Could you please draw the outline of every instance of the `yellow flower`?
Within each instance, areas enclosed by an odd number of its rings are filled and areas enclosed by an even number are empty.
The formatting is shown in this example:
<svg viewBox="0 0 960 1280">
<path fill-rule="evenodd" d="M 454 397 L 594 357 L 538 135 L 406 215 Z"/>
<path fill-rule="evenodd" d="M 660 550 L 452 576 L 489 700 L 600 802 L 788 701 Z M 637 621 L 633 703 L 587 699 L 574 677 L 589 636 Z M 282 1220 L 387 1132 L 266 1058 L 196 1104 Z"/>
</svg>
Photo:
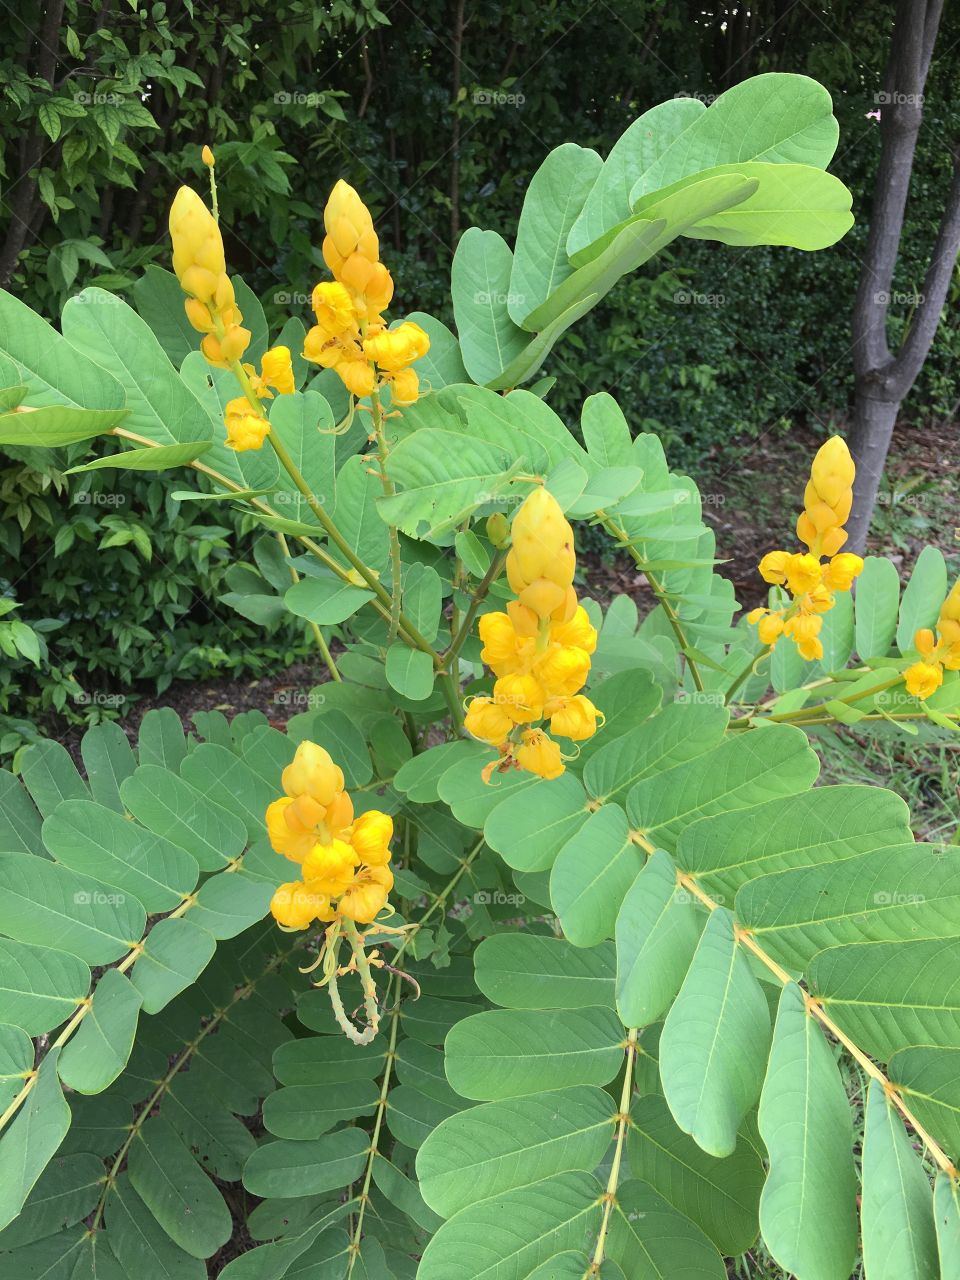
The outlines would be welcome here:
<svg viewBox="0 0 960 1280">
<path fill-rule="evenodd" d="M 315 287 L 312 297 L 312 305 L 319 326 L 331 335 L 339 335 L 357 328 L 358 318 L 351 293 L 345 286 L 337 282 L 322 282 Z"/>
<path fill-rule="evenodd" d="M 539 682 L 533 675 L 518 672 L 502 677 L 495 682 L 493 695 L 494 703 L 516 724 L 529 723 L 542 717 L 544 699 L 544 691 Z"/>
<path fill-rule="evenodd" d="M 595 653 L 597 642 L 597 632 L 590 622 L 586 609 L 578 605 L 573 616 L 568 622 L 552 623 L 550 627 L 550 639 L 562 645 L 580 649 L 589 655 Z"/>
<path fill-rule="evenodd" d="M 331 898 L 337 898 L 352 880 L 354 869 L 359 865 L 360 859 L 350 842 L 336 838 L 332 843 L 326 844 L 317 843 L 306 857 L 302 865 L 302 873 L 305 882 L 314 883 Z"/>
<path fill-rule="evenodd" d="M 769 552 L 763 556 L 758 567 L 761 575 L 766 582 L 775 585 L 783 585 L 786 581 L 787 568 L 790 558 L 790 553 L 779 550 Z"/>
<path fill-rule="evenodd" d="M 575 740 L 584 740 L 593 736 L 596 731 L 598 718 L 600 714 L 592 702 L 587 697 L 579 694 L 569 699 L 550 716 L 550 728 L 552 733 Z"/>
<path fill-rule="evenodd" d="M 419 397 L 419 376 L 413 369 L 404 369 L 390 376 L 389 381 L 393 403 L 397 407 L 402 408 L 414 404 Z"/>
<path fill-rule="evenodd" d="M 906 690 L 913 696 L 922 700 L 928 698 L 943 684 L 943 668 L 939 662 L 931 663 L 920 661 L 908 668 L 905 673 Z"/>
<path fill-rule="evenodd" d="M 341 179 L 334 186 L 324 211 L 325 237 L 322 248 L 323 257 L 334 278 L 351 291 L 358 311 L 371 321 L 388 306 L 393 294 L 393 282 L 387 269 L 379 261 L 379 244 L 370 213 L 355 190 Z"/>
<path fill-rule="evenodd" d="M 261 364 L 261 380 L 282 394 L 293 394 L 296 389 L 292 365 L 291 353 L 288 347 L 282 345 L 270 349 L 264 354 Z"/>
<path fill-rule="evenodd" d="M 758 626 L 758 638 L 763 645 L 775 646 L 777 640 L 782 633 L 784 628 L 783 617 L 778 613 L 771 613 L 761 619 Z"/>
<path fill-rule="evenodd" d="M 328 918 L 330 902 L 328 896 L 301 882 L 297 881 L 280 885 L 275 892 L 271 901 L 271 912 L 276 920 L 283 926 L 294 929 L 304 929 L 317 918 Z"/>
<path fill-rule="evenodd" d="M 226 445 L 234 451 L 239 452 L 260 449 L 271 428 L 267 420 L 250 411 L 239 417 L 227 420 L 227 432 Z"/>
<path fill-rule="evenodd" d="M 385 371 L 394 373 L 404 369 L 427 352 L 430 344 L 428 336 L 420 326 L 413 322 L 407 321 L 392 330 L 385 330 L 375 336 L 366 338 L 363 343 L 364 355 Z"/>
<path fill-rule="evenodd" d="M 376 382 L 375 372 L 372 366 L 360 354 L 356 356 L 349 356 L 339 361 L 334 367 L 347 389 L 355 398 L 362 398 L 371 394 L 375 388 Z"/>
<path fill-rule="evenodd" d="M 782 630 L 795 641 L 801 656 L 808 660 L 817 660 L 823 656 L 823 646 L 818 637 L 821 629 L 823 620 L 821 616 L 816 614 L 800 613 L 786 619 Z"/>
<path fill-rule="evenodd" d="M 557 778 L 565 771 L 559 745 L 554 741 L 541 729 L 531 729 L 523 731 L 521 744 L 516 753 L 516 761 L 521 768 L 550 780 Z"/>
<path fill-rule="evenodd" d="M 336 795 L 344 790 L 344 778 L 342 770 L 334 764 L 329 754 L 325 749 L 310 741 L 303 741 L 298 746 L 293 760 L 282 772 L 282 786 L 288 796 L 308 795 L 324 806 L 329 805 Z"/>
<path fill-rule="evenodd" d="M 277 852 L 300 864 L 318 840 L 315 828 L 304 824 L 296 811 L 290 811 L 295 800 L 285 796 L 271 803 L 266 810 L 266 826 L 271 847 Z"/>
<path fill-rule="evenodd" d="M 349 841 L 362 862 L 371 865 L 385 865 L 390 859 L 389 843 L 393 835 L 394 825 L 391 816 L 376 810 L 369 810 L 355 819 Z"/>
<path fill-rule="evenodd" d="M 787 587 L 794 596 L 800 595 L 811 591 L 819 585 L 821 578 L 821 568 L 820 561 L 811 554 L 794 554 L 789 557 L 785 570 Z"/>
<path fill-rule="evenodd" d="M 562 697 L 574 695 L 582 688 L 590 671 L 591 663 L 589 655 L 583 649 L 555 645 L 551 645 L 549 649 L 535 661 L 534 670 L 537 677 L 548 697 Z"/>
<path fill-rule="evenodd" d="M 213 151 L 206 143 L 202 148 L 201 154 L 201 158 L 204 165 L 211 169 L 213 169 L 215 165 L 215 159 Z"/>
<path fill-rule="evenodd" d="M 864 565 L 863 559 L 859 556 L 852 553 L 841 553 L 833 557 L 823 569 L 823 580 L 824 586 L 833 591 L 849 591 L 855 578 L 862 572 Z"/>
<path fill-rule="evenodd" d="M 371 923 L 387 903 L 387 899 L 395 879 L 387 866 L 370 866 L 361 869 L 354 877 L 341 896 L 337 908 L 338 914 L 359 923 Z"/>
<path fill-rule="evenodd" d="M 510 674 L 518 669 L 521 663 L 524 646 L 528 649 L 532 649 L 532 642 L 530 638 L 522 639 L 517 633 L 510 617 L 503 612 L 491 612 L 480 616 L 478 627 L 479 634 L 484 646 L 480 655 L 483 662 L 499 676 Z"/>
<path fill-rule="evenodd" d="M 514 721 L 506 712 L 503 707 L 496 704 L 490 697 L 476 697 L 471 700 L 467 709 L 464 726 L 471 735 L 498 747 L 505 743 L 514 725 Z"/>
</svg>

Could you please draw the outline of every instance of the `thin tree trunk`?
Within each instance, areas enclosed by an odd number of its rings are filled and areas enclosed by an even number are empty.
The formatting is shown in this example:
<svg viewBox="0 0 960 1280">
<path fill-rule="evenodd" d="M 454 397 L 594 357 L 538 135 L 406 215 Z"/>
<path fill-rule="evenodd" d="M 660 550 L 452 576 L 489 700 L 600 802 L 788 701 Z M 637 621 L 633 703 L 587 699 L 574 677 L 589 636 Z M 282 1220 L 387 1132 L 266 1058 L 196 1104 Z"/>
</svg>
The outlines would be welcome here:
<svg viewBox="0 0 960 1280">
<path fill-rule="evenodd" d="M 960 245 L 960 157 L 954 153 L 954 177 L 912 324 L 898 352 L 892 353 L 887 338 L 887 322 L 922 111 L 924 89 L 941 16 L 942 0 L 900 0 L 881 100 L 882 153 L 875 186 L 876 194 L 852 322 L 855 392 L 850 444 L 857 466 L 852 514 L 847 524 L 849 550 L 863 553 L 888 451 L 900 406 L 918 377 L 936 334 Z"/>
<path fill-rule="evenodd" d="M 462 68 L 461 59 L 465 18 L 465 0 L 456 0 L 453 34 L 453 54 L 452 99 L 453 119 L 451 135 L 450 199 L 451 203 L 450 218 L 451 251 L 455 248 L 459 237 L 460 225 L 460 120 L 458 100 L 462 81 Z"/>
</svg>

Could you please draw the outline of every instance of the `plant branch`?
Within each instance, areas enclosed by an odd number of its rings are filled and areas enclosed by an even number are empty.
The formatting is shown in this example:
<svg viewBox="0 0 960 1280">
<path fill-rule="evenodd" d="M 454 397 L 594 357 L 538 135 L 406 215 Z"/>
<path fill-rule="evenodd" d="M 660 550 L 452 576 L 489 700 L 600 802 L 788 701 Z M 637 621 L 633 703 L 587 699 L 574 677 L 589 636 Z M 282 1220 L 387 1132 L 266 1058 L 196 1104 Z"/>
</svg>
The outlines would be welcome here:
<svg viewBox="0 0 960 1280">
<path fill-rule="evenodd" d="M 604 1258 L 606 1239 L 613 1210 L 617 1203 L 616 1198 L 627 1132 L 630 1122 L 630 1111 L 633 1083 L 633 1074 L 637 1053 L 638 1027 L 628 1029 L 626 1044 L 626 1063 L 618 1113 L 616 1117 L 617 1124 L 613 1159 L 603 1199 L 603 1215 L 593 1258 L 584 1278 L 599 1276 Z"/>
</svg>

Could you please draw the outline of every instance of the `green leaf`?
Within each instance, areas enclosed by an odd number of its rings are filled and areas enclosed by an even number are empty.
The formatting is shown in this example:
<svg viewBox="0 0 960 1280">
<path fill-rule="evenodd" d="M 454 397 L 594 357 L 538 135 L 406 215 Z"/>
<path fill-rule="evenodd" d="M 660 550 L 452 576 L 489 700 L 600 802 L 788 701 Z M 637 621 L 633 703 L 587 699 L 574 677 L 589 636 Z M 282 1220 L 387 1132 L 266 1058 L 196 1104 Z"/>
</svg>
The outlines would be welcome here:
<svg viewBox="0 0 960 1280">
<path fill-rule="evenodd" d="M 816 1021 L 807 1014 L 802 990 L 794 984 L 786 985 L 781 996 L 770 1059 L 759 1110 L 759 1128 L 769 1154 L 770 1170 L 760 1203 L 761 1232 L 772 1255 L 786 1271 L 821 1280 L 848 1280 L 856 1257 L 856 1182 L 852 1154 L 853 1139 L 851 1111 L 836 1062 Z"/>
<path fill-rule="evenodd" d="M 180 918 L 167 918 L 159 921 L 153 926 L 131 971 L 131 982 L 143 997 L 143 1010 L 148 1013 L 157 1013 L 177 995 L 191 985 L 213 957 L 216 945 L 211 934 L 186 919 Z"/>
<path fill-rule="evenodd" d="M 613 1137 L 614 1106 L 611 1097 L 600 1088 L 577 1086 L 542 1097 L 537 1095 L 475 1106 L 443 1121 L 420 1148 L 417 1157 L 417 1172 L 424 1198 L 431 1207 L 447 1218 L 482 1201 L 547 1177 L 573 1170 L 590 1172 L 597 1167 Z"/>
<path fill-rule="evenodd" d="M 197 862 L 187 851 L 121 816 L 87 800 L 65 800 L 45 822 L 43 832 L 45 843 L 59 862 L 75 871 L 88 874 L 131 894 L 151 913 L 171 911 L 196 887 L 199 874 Z"/>
<path fill-rule="evenodd" d="M 632 190 L 631 202 L 634 206 L 641 196 L 714 165 L 751 160 L 781 164 L 803 164 L 825 169 L 836 149 L 840 129 L 832 114 L 832 103 L 828 91 L 809 77 L 780 73 L 769 73 L 749 78 L 718 97 L 705 112 L 695 115 L 686 130 L 676 136 L 669 147 L 647 168 Z"/>
<path fill-rule="evenodd" d="M 495 382 L 524 351 L 529 341 L 527 334 L 510 319 L 507 303 L 510 294 L 513 254 L 499 233 L 472 227 L 463 234 L 457 246 L 451 273 L 451 293 L 463 360 L 472 381 L 481 385 Z"/>
<path fill-rule="evenodd" d="M 680 97 L 668 100 L 655 106 L 636 119 L 614 144 L 568 238 L 566 250 L 573 257 L 597 241 L 609 230 L 628 218 L 632 212 L 630 196 L 635 185 L 669 147 L 706 109 L 700 99 Z"/>
<path fill-rule="evenodd" d="M 277 1137 L 300 1140 L 317 1139 L 342 1122 L 371 1114 L 375 1111 L 380 1089 L 374 1080 L 360 1080 L 343 1081 L 333 1091 L 325 1084 L 307 1084 L 280 1088 L 266 1098 L 263 1105 L 263 1120 L 266 1130 Z"/>
<path fill-rule="evenodd" d="M 67 1086 L 81 1093 L 101 1093 L 124 1070 L 133 1047 L 142 1000 L 141 995 L 125 976 L 115 969 L 109 969 L 102 975 L 95 989 L 91 1007 L 75 1035 L 62 1051 L 59 1069 L 61 1078 Z"/>
<path fill-rule="evenodd" d="M 960 940 L 899 940 L 895 942 L 866 943 L 829 948 L 812 958 L 807 975 L 812 991 L 836 1023 L 865 1051 L 882 1061 L 888 1061 L 897 1050 L 911 1044 L 960 1044 Z"/>
<path fill-rule="evenodd" d="M 919 629 L 934 627 L 947 591 L 948 582 L 946 563 L 939 548 L 927 545 L 920 553 L 902 596 L 896 635 L 896 642 L 902 654 L 914 650 L 915 633 Z"/>
<path fill-rule="evenodd" d="M 575 1010 L 495 1010 L 476 1014 L 452 1027 L 445 1042 L 447 1076 L 454 1089 L 464 1097 L 485 1101 L 516 1097 L 528 1093 L 566 1088 L 575 1084 L 608 1084 L 622 1066 L 624 1033 L 618 1018 L 610 1009 L 598 1007 Z"/>
<path fill-rule="evenodd" d="M 126 416 L 126 410 L 106 410 L 84 409 L 54 405 L 46 407 L 0 414 L 0 445 L 10 445 L 22 447 L 59 447 L 90 439 L 111 432 Z"/>
<path fill-rule="evenodd" d="M 191 853 L 203 871 L 220 869 L 244 850 L 248 834 L 243 822 L 233 813 L 206 798 L 185 780 L 156 765 L 141 764 L 135 773 L 122 783 L 121 793 L 124 803 L 137 819 L 150 830 Z"/>
<path fill-rule="evenodd" d="M 161 1114 L 149 1119 L 140 1129 L 129 1151 L 128 1170 L 130 1184 L 172 1240 L 194 1258 L 210 1258 L 232 1235 L 232 1218 L 221 1193 L 199 1168 L 180 1136 Z"/>
<path fill-rule="evenodd" d="M 525 460 L 510 449 L 457 432 L 431 428 L 423 428 L 399 441 L 390 454 L 390 474 L 399 491 L 394 496 L 377 498 L 377 508 L 383 520 L 412 537 L 433 541 L 447 537 L 480 507 L 493 501 L 507 489 Z"/>
<path fill-rule="evenodd" d="M 32 1072 L 34 1064 L 34 1046 L 27 1033 L 18 1026 L 0 1023 L 0 1104 L 5 1109 L 22 1087 L 28 1075 Z"/>
<path fill-rule="evenodd" d="M 90 970 L 84 962 L 71 953 L 0 938 L 0 1024 L 12 1024 L 23 1029 L 30 1035 L 39 1035 L 67 1020 L 86 996 L 90 985 Z"/>
<path fill-rule="evenodd" d="M 41 1062 L 35 1085 L 0 1141 L 0 1229 L 7 1227 L 18 1214 L 36 1182 L 59 1147 L 70 1125 L 71 1113 L 63 1095 L 57 1072 L 60 1049 L 50 1049 Z"/>
<path fill-rule="evenodd" d="M 428 335 L 431 344 L 428 352 L 413 363 L 412 367 L 423 382 L 434 392 L 450 385 L 469 382 L 469 376 L 464 366 L 458 341 L 450 329 L 438 319 L 424 312 L 415 311 L 408 314 L 406 319 L 418 324 Z"/>
<path fill-rule="evenodd" d="M 645 861 L 645 855 L 633 841 L 625 813 L 619 805 L 607 804 L 596 810 L 559 851 L 550 876 L 550 897 L 567 937 L 577 946 L 590 947 L 611 935 L 625 895 Z"/>
<path fill-rule="evenodd" d="M 298 1085 L 314 1084 L 333 1085 L 359 1078 L 372 1079 L 381 1074 L 386 1050 L 384 1045 L 376 1041 L 364 1046 L 355 1046 L 341 1036 L 331 1036 L 292 1040 L 278 1047 L 273 1059 L 273 1070 L 279 1084 Z"/>
<path fill-rule="evenodd" d="M 186 357 L 198 348 L 200 337 L 187 320 L 184 308 L 185 296 L 175 275 L 151 262 L 133 283 L 131 291 L 136 309 L 152 330 L 167 356 L 176 368 L 180 367 Z"/>
<path fill-rule="evenodd" d="M 872 1078 L 868 1089 L 862 1162 L 862 1192 L 861 1211 L 865 1275 L 872 1280 L 938 1280 L 940 1274 L 935 1223 L 929 1182 L 906 1133 L 899 1115 L 887 1101 L 882 1085 Z"/>
<path fill-rule="evenodd" d="M 73 347 L 111 373 L 123 385 L 129 415 L 124 422 L 125 429 L 162 444 L 208 441 L 210 437 L 210 418 L 206 410 L 171 364 L 146 323 L 120 298 L 102 289 L 89 287 L 68 301 L 62 314 L 63 333 Z"/>
<path fill-rule="evenodd" d="M 176 773 L 186 753 L 186 741 L 180 717 L 171 707 L 148 710 L 141 723 L 138 737 L 139 763 L 157 765 Z"/>
<path fill-rule="evenodd" d="M 529 1275 L 556 1255 L 578 1248 L 596 1231 L 601 1216 L 600 1187 L 593 1175 L 580 1171 L 561 1173 L 538 1182 L 468 1206 L 442 1226 L 428 1244 L 417 1272 L 418 1280 L 518 1280 Z"/>
<path fill-rule="evenodd" d="M 16 1249 L 54 1234 L 78 1222 L 92 1211 L 98 1200 L 104 1177 L 103 1162 L 87 1152 L 57 1156 L 47 1167 L 35 1185 L 18 1217 L 0 1235 L 0 1250 Z"/>
<path fill-rule="evenodd" d="M 337 504 L 334 511 L 334 520 L 346 542 L 359 558 L 371 568 L 382 574 L 389 564 L 389 540 L 388 529 L 381 518 L 376 503 L 382 492 L 380 481 L 368 472 L 368 465 L 362 457 L 350 457 L 339 471 L 337 478 Z M 340 559 L 339 553 L 333 552 Z"/>
<path fill-rule="evenodd" d="M 118 1178 L 106 1203 L 105 1221 L 110 1245 L 126 1275 L 150 1275 L 167 1280 L 206 1280 L 207 1268 L 203 1262 L 182 1250 L 161 1226 L 131 1185 L 128 1174 L 124 1173 Z"/>
<path fill-rule="evenodd" d="M 956 1181 L 942 1172 L 937 1175 L 934 1191 L 934 1207 L 939 1255 L 941 1266 L 941 1276 L 946 1276 L 956 1269 L 960 1259 L 960 1194 Z"/>
<path fill-rule="evenodd" d="M 126 735 L 117 723 L 105 722 L 88 729 L 81 741 L 81 753 L 89 785 L 94 798 L 101 805 L 122 814 L 124 809 L 119 792 L 120 783 L 135 770 L 137 761 Z"/>
<path fill-rule="evenodd" d="M 839 785 L 818 787 L 798 795 L 698 821 L 685 828 L 678 841 L 676 859 L 681 868 L 693 875 L 712 892 L 732 894 L 742 885 L 760 876 L 799 867 L 835 862 L 884 847 L 906 844 L 912 839 L 909 808 L 901 797 L 889 790 L 871 786 Z"/>
<path fill-rule="evenodd" d="M 615 926 L 617 966 L 616 987 L 617 1009 L 626 1026 L 645 1026 L 655 1021 L 665 1012 L 680 988 L 696 950 L 702 923 L 687 891 L 678 887 L 676 870 L 668 854 L 658 850 L 652 855 L 624 896 Z"/>
<path fill-rule="evenodd" d="M 431 655 L 421 650 L 410 648 L 404 642 L 397 640 L 387 650 L 385 670 L 387 679 L 392 688 L 402 695 L 414 701 L 421 701 L 429 697 L 434 688 L 434 667 Z"/>
<path fill-rule="evenodd" d="M 474 953 L 477 986 L 494 1004 L 515 1009 L 570 1009 L 613 1004 L 614 954 L 609 942 L 590 950 L 574 947 L 564 939 L 522 934 L 505 934 L 484 939 Z"/>
<path fill-rule="evenodd" d="M 677 1124 L 712 1156 L 727 1156 L 735 1150 L 738 1130 L 746 1114 L 759 1097 L 770 1036 L 770 1019 L 767 1001 L 735 936 L 731 913 L 719 907 L 711 913 L 686 978 L 664 1024 L 660 1040 L 660 1069 L 664 1094 Z"/>
<path fill-rule="evenodd" d="M 556 780 L 538 780 L 529 787 L 508 796 L 489 813 L 484 823 L 484 834 L 487 844 L 501 855 L 510 867 L 523 871 L 546 871 L 552 866 L 561 847 L 580 830 L 589 817 L 586 792 L 579 779 L 569 771 Z"/>
<path fill-rule="evenodd" d="M 666 1280 L 675 1276 L 701 1277 L 705 1280 L 725 1280 L 726 1272 L 723 1261 L 713 1245 L 695 1222 L 680 1213 L 652 1188 L 643 1182 L 622 1183 L 617 1192 L 617 1207 L 611 1218 L 607 1249 L 608 1256 L 624 1268 L 623 1274 L 648 1277 L 652 1280 Z"/>
<path fill-rule="evenodd" d="M 960 1153 L 960 1047 L 919 1046 L 902 1049 L 892 1056 L 888 1065 L 888 1075 L 920 1122 L 956 1158 Z"/>
<path fill-rule="evenodd" d="M 369 1144 L 369 1136 L 361 1128 L 348 1128 L 315 1140 L 301 1141 L 279 1140 L 265 1143 L 252 1153 L 244 1169 L 243 1184 L 252 1194 L 262 1196 L 303 1196 L 343 1188 L 362 1174 Z"/>
<path fill-rule="evenodd" d="M 710 751 L 722 741 L 729 719 L 729 711 L 718 703 L 693 703 L 675 702 L 668 705 L 648 721 L 599 747 L 588 762 L 584 772 L 584 783 L 591 795 L 602 801 L 614 800 L 623 803 L 632 786 L 642 779 L 664 771 Z"/>
<path fill-rule="evenodd" d="M 632 1124 L 629 1131 L 628 1150 L 631 1173 L 654 1188 L 680 1212 L 698 1224 L 720 1252 L 726 1255 L 738 1255 L 752 1246 L 758 1234 L 758 1208 L 765 1175 L 763 1164 L 751 1146 L 741 1138 L 735 1151 L 722 1162 L 702 1151 L 700 1147 L 677 1127 L 663 1098 L 653 1094 L 635 1099 L 631 1111 Z"/>
<path fill-rule="evenodd" d="M 805 868 L 761 877 L 742 887 L 735 898 L 738 920 L 755 935 L 763 949 L 787 966 L 803 967 L 822 948 L 864 941 L 892 941 L 909 938 L 942 938 L 956 936 L 955 922 L 960 905 L 960 871 L 950 853 L 936 846 L 917 844 L 882 850 L 820 867 Z"/>
<path fill-rule="evenodd" d="M 742 809 L 769 799 L 789 796 L 808 788 L 818 775 L 819 762 L 802 731 L 787 725 L 775 725 L 761 731 L 742 734 L 727 740 L 713 750 L 656 776 L 639 781 L 628 794 L 627 810 L 630 826 L 669 851 L 675 848 L 682 829 L 696 819 L 731 810 Z"/>
<path fill-rule="evenodd" d="M 507 297 L 507 310 L 514 323 L 523 327 L 526 317 L 536 310 L 573 271 L 566 252 L 567 238 L 602 167 L 602 162 L 596 152 L 568 142 L 551 151 L 532 177 L 527 188 L 519 222 Z"/>
<path fill-rule="evenodd" d="M 0 930 L 11 938 L 57 948 L 71 953 L 90 964 L 107 964 L 123 956 L 142 937 L 146 916 L 139 901 L 89 877 L 80 875 L 52 862 L 25 854 L 0 854 Z"/>
<path fill-rule="evenodd" d="M 235 1182 L 240 1180 L 244 1164 L 257 1145 L 247 1126 L 229 1111 L 218 1095 L 192 1073 L 180 1072 L 168 1089 L 164 1103 L 163 1115 L 173 1126 L 187 1145 L 196 1155 L 201 1167 L 222 1181 Z"/>
<path fill-rule="evenodd" d="M 46 740 L 29 746 L 23 753 L 21 760 L 21 777 L 42 815 L 47 816 L 65 799 L 87 798 L 88 792 L 72 759 L 64 747 L 58 742 Z"/>
<path fill-rule="evenodd" d="M 413 625 L 429 643 L 435 641 L 439 630 L 443 599 L 443 587 L 441 577 L 432 566 L 416 563 L 407 568 L 403 578 L 402 598 L 405 613 Z"/>
<path fill-rule="evenodd" d="M 315 391 L 278 396 L 273 402 L 270 412 L 271 429 L 276 432 L 307 485 L 315 502 L 332 511 L 336 504 L 335 437 L 332 433 L 335 422 L 332 410 L 325 398 Z M 270 501 L 283 516 L 297 522 L 316 525 L 317 521 L 305 496 L 301 493 L 282 467 L 279 472 L 278 483 L 284 493 Z M 280 507 L 280 497 L 286 499 Z"/>
<path fill-rule="evenodd" d="M 373 598 L 373 593 L 367 589 L 347 584 L 332 576 L 328 578 L 305 578 L 288 589 L 284 596 L 284 603 L 291 612 L 319 625 L 335 625 L 352 616 L 367 601 Z"/>
<path fill-rule="evenodd" d="M 855 603 L 855 630 L 856 650 L 862 660 L 887 656 L 895 639 L 899 607 L 900 589 L 899 574 L 895 565 L 885 557 L 869 556 L 865 558 L 863 570 L 857 580 Z"/>
<path fill-rule="evenodd" d="M 71 468 L 64 474 L 74 474 L 89 471 L 107 469 L 159 472 L 187 465 L 211 448 L 213 441 L 202 441 L 182 444 L 176 444 L 127 450 L 99 458 L 85 464 Z"/>
<path fill-rule="evenodd" d="M 56 330 L 26 305 L 0 289 L 0 330 L 3 334 L 1 353 L 11 358 L 20 369 L 20 378 L 28 387 L 28 399 L 33 406 L 64 405 L 86 410 L 122 410 L 124 403 L 124 389 L 102 364 L 81 354 Z"/>
</svg>

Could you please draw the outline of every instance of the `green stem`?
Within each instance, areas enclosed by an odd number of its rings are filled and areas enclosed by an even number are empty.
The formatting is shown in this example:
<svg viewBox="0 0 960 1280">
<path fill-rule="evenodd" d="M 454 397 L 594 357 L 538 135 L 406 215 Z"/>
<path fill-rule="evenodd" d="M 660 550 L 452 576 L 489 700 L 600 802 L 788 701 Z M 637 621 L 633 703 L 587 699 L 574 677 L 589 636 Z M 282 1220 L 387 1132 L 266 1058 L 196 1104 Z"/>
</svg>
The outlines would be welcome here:
<svg viewBox="0 0 960 1280">
<path fill-rule="evenodd" d="M 792 712 L 775 713 L 767 717 L 770 721 L 780 723 L 794 723 L 802 725 L 810 718 L 822 713 L 829 706 L 828 702 L 822 702 L 808 707 L 804 707 Z M 865 698 L 871 697 L 903 682 L 904 674 L 899 672 L 896 676 L 870 688 L 829 700 L 846 705 L 851 705 Z"/>
<path fill-rule="evenodd" d="M 402 567 L 398 527 L 391 524 L 387 526 L 389 533 L 393 603 L 391 613 L 388 643 L 392 643 L 398 634 L 400 618 Z M 387 464 L 389 450 L 383 427 L 384 415 L 378 391 L 374 390 L 370 397 L 372 418 L 377 447 L 377 453 L 382 487 L 385 497 L 395 496 L 396 488 L 388 473 Z"/>
<path fill-rule="evenodd" d="M 690 645 L 679 616 L 670 602 L 668 593 L 652 572 L 645 567 L 644 558 L 630 540 L 626 532 L 601 510 L 596 513 L 607 532 L 622 546 L 629 552 L 637 567 L 644 573 L 651 588 L 662 608 L 688 666 L 697 692 L 703 692 L 705 686 L 696 661 L 689 654 Z"/>
<path fill-rule="evenodd" d="M 317 623 L 310 621 L 309 626 L 329 672 L 332 680 L 336 682 L 342 682 L 342 678 L 337 668 L 329 648 Z M 289 549 L 285 536 L 279 530 L 276 535 L 284 555 L 289 559 Z M 291 563 L 288 566 L 292 581 L 295 586 L 300 580 L 300 575 Z"/>
<path fill-rule="evenodd" d="M 599 1276 L 604 1259 L 606 1239 L 613 1210 L 617 1203 L 616 1199 L 627 1131 L 630 1121 L 630 1106 L 632 1097 L 633 1071 L 637 1053 L 638 1028 L 629 1028 L 625 1046 L 626 1052 L 626 1064 L 619 1109 L 613 1159 L 603 1200 L 603 1216 L 593 1259 L 583 1279 Z"/>
<path fill-rule="evenodd" d="M 741 686 L 754 672 L 756 664 L 762 659 L 769 650 L 761 649 L 754 654 L 740 673 L 735 678 L 726 691 L 724 701 L 726 706 L 730 703 L 734 694 Z"/>
<path fill-rule="evenodd" d="M 466 613 L 444 656 L 445 660 L 448 664 L 459 655 L 460 650 L 470 634 L 480 606 L 493 584 L 499 576 L 507 557 L 507 550 L 500 550 L 494 556 L 483 578 L 480 582 Z"/>
</svg>

